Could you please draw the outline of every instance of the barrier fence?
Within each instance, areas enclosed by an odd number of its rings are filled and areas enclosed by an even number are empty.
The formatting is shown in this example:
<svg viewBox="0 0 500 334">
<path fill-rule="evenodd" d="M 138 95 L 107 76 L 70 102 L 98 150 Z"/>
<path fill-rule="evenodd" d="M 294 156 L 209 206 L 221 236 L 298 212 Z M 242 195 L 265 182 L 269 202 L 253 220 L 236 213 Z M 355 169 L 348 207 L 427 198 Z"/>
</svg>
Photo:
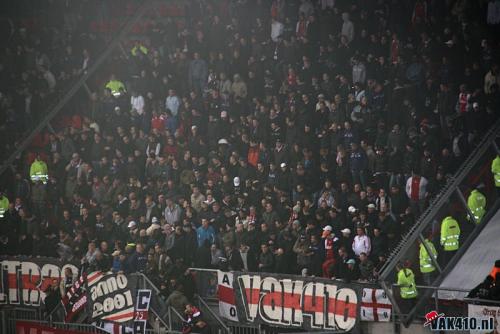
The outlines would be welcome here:
<svg viewBox="0 0 500 334">
<path fill-rule="evenodd" d="M 500 152 L 497 142 L 500 131 L 500 121 L 497 121 L 486 134 L 470 155 L 461 165 L 453 176 L 448 179 L 446 184 L 439 194 L 434 197 L 426 210 L 404 236 L 399 244 L 395 247 L 381 271 L 380 282 L 392 302 L 395 312 L 408 314 L 404 321 L 407 326 L 412 320 L 427 303 L 433 292 L 429 289 L 417 288 L 418 292 L 417 303 L 409 310 L 405 309 L 409 306 L 398 298 L 399 293 L 394 294 L 392 287 L 398 273 L 397 265 L 403 262 L 410 263 L 411 268 L 414 273 L 418 284 L 424 283 L 428 286 L 438 286 L 455 266 L 471 244 L 498 209 L 499 204 L 491 169 L 492 162 Z M 419 266 L 419 250 L 421 244 L 431 253 L 424 241 L 427 237 L 436 248 L 438 255 L 437 259 L 431 258 L 432 263 L 436 270 L 430 276 L 421 274 Z M 480 185 L 485 185 L 479 189 L 486 199 L 486 213 L 482 217 L 472 212 L 467 203 L 470 193 Z M 459 228 L 453 231 L 444 224 L 445 220 L 452 219 L 458 223 Z M 442 237 L 446 240 L 449 249 L 445 249 Z M 459 248 L 454 250 L 451 246 Z M 455 240 L 457 234 L 459 239 Z"/>
</svg>

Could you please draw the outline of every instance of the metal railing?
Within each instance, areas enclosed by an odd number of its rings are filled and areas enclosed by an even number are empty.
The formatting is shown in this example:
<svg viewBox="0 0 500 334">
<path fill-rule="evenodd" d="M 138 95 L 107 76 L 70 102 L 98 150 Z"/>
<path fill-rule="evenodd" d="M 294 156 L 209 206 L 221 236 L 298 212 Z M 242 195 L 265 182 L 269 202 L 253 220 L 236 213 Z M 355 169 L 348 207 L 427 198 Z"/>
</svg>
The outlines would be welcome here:
<svg viewBox="0 0 500 334">
<path fill-rule="evenodd" d="M 500 306 L 500 300 L 494 300 L 475 298 L 469 298 L 465 297 L 463 300 L 463 301 L 468 303 L 469 304 L 491 305 L 493 305 Z"/>
<path fill-rule="evenodd" d="M 212 301 L 218 301 L 218 285 L 217 274 L 218 270 L 214 269 L 196 268 L 189 268 L 189 270 L 195 273 L 194 278 L 196 284 L 197 290 L 198 295 L 205 300 Z"/>
<path fill-rule="evenodd" d="M 139 284 L 142 289 L 148 289 L 152 291 L 150 308 L 150 312 L 154 315 L 155 319 L 149 319 L 151 325 L 157 325 L 164 326 L 166 330 L 170 331 L 172 328 L 170 325 L 170 318 L 169 308 L 160 296 L 160 291 L 150 279 L 145 275 L 141 273 L 134 273 L 130 275 L 137 277 Z M 159 323 L 154 323 L 157 321 Z"/>
<path fill-rule="evenodd" d="M 381 270 L 379 281 L 393 304 L 394 311 L 399 314 L 403 313 L 392 289 L 392 283 L 396 275 L 395 268 L 403 259 L 408 259 L 413 263 L 418 263 L 418 247 L 422 243 L 429 253 L 428 247 L 423 241 L 425 235 L 431 234 L 435 244 L 439 243 L 439 224 L 443 218 L 452 215 L 458 221 L 461 228 L 460 239 L 460 248 L 455 254 L 447 255 L 445 251 L 439 253 L 438 261 L 431 257 L 436 270 L 432 278 L 432 286 L 438 286 L 443 279 L 461 258 L 473 241 L 496 212 L 500 206 L 497 195 L 493 189 L 493 178 L 489 172 L 491 162 L 499 152 L 496 140 L 500 133 L 500 121 L 497 121 L 485 135 L 483 139 L 447 183 L 438 195 L 433 199 L 428 207 L 418 220 L 403 237 L 399 243 L 392 251 L 385 266 Z M 477 185 L 478 181 L 483 181 L 492 187 L 481 191 L 487 197 L 488 209 L 480 224 L 476 224 L 468 207 L 464 194 Z M 420 286 L 424 291 L 419 294 L 416 305 L 408 313 L 403 322 L 407 326 L 425 304 L 435 288 Z"/>
<path fill-rule="evenodd" d="M 201 311 L 203 312 L 205 320 L 207 321 L 212 328 L 217 329 L 217 333 L 222 334 L 230 334 L 231 332 L 229 327 L 222 320 L 199 295 L 196 295 L 197 304 Z"/>
<path fill-rule="evenodd" d="M 169 306 L 168 310 L 168 314 L 169 328 L 173 331 L 177 330 L 182 331 L 184 322 L 185 320 L 183 316 L 174 308 Z"/>
<path fill-rule="evenodd" d="M 434 219 L 439 209 L 445 205 L 447 201 L 454 193 L 464 178 L 468 176 L 475 163 L 487 150 L 494 142 L 500 133 L 500 119 L 488 132 L 475 150 L 460 167 L 453 177 L 449 179 L 445 186 L 429 205 L 425 212 L 421 215 L 416 224 L 412 226 L 396 247 L 391 253 L 386 264 L 381 270 L 380 276 L 382 280 L 386 280 L 389 275 L 411 246 L 411 240 L 415 241 L 425 229 Z"/>
<path fill-rule="evenodd" d="M 46 127 L 49 123 L 76 94 L 85 84 L 87 81 L 98 69 L 111 54 L 114 50 L 127 35 L 134 26 L 152 6 L 153 2 L 149 0 L 141 2 L 142 4 L 135 13 L 124 25 L 122 29 L 96 60 L 89 68 L 85 74 L 81 76 L 56 104 L 50 107 L 43 115 L 46 115 L 21 143 L 9 156 L 0 167 L 0 175 L 2 175 L 23 151 L 27 148 L 38 133 Z"/>
</svg>

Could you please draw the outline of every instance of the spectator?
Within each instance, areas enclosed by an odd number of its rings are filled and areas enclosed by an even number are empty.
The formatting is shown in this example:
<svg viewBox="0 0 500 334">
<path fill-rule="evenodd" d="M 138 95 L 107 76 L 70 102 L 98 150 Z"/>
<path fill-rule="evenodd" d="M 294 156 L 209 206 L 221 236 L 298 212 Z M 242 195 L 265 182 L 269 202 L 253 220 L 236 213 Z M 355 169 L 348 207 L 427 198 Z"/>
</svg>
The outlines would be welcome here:
<svg viewBox="0 0 500 334">
<path fill-rule="evenodd" d="M 50 284 L 48 288 L 44 291 L 46 296 L 45 297 L 44 301 L 45 307 L 45 312 L 46 316 L 50 315 L 60 302 L 62 297 L 59 286 L 59 283 L 57 279 L 52 279 Z"/>
<path fill-rule="evenodd" d="M 258 263 L 258 267 L 260 272 L 268 272 L 266 273 L 273 272 L 275 262 L 274 256 L 271 252 L 268 245 L 266 244 L 262 244 L 261 247 L 261 253 L 259 257 Z"/>
<path fill-rule="evenodd" d="M 417 217 L 425 210 L 426 199 L 428 195 L 427 190 L 428 180 L 424 177 L 420 176 L 416 171 L 413 171 L 411 177 L 409 177 L 406 183 L 406 193 L 409 199 L 412 210 Z"/>
<path fill-rule="evenodd" d="M 204 244 L 206 240 L 212 245 L 215 241 L 215 231 L 214 229 L 206 218 L 202 218 L 201 222 L 201 226 L 197 228 L 197 235 L 198 247 L 200 247 Z"/>
<path fill-rule="evenodd" d="M 360 253 L 359 258 L 359 268 L 360 280 L 367 281 L 372 281 L 374 278 L 374 270 L 375 268 L 373 263 L 368 257 L 366 253 Z"/>
<path fill-rule="evenodd" d="M 166 301 L 166 305 L 169 306 L 173 307 L 178 313 L 182 313 L 185 307 L 189 302 L 187 298 L 184 294 L 183 292 L 184 288 L 182 284 L 178 283 L 174 290 L 172 292 L 168 297 Z"/>
<path fill-rule="evenodd" d="M 364 229 L 358 227 L 356 230 L 357 234 L 354 238 L 352 246 L 353 251 L 356 256 L 358 256 L 362 253 L 364 253 L 368 255 L 370 255 L 371 249 L 371 242 L 370 238 L 366 235 Z"/>
<path fill-rule="evenodd" d="M 427 206 L 427 200 L 438 194 L 490 124 L 494 124 L 499 105 L 496 54 L 499 40 L 476 15 L 462 16 L 462 6 L 440 5 L 439 20 L 434 8 L 419 0 L 409 15 L 399 6 L 385 6 L 387 0 L 360 11 L 339 1 L 301 1 L 299 9 L 293 1 L 274 1 L 255 11 L 239 3 L 225 15 L 216 15 L 201 1 L 208 24 L 201 29 L 194 13 L 188 11 L 185 30 L 180 33 L 171 21 L 164 30 L 156 19 L 144 32 L 145 40 L 134 42 L 129 55 L 114 58 L 113 74 L 98 71 L 97 76 L 111 78 L 104 85 L 86 81 L 91 94 L 76 94 L 64 116 L 51 123 L 57 132 L 38 148 L 29 148 L 13 163 L 14 177 L 2 177 L 1 220 L 2 254 L 56 253 L 49 244 L 58 244 L 57 254 L 66 259 L 85 260 L 85 270 L 111 266 L 116 273 L 143 270 L 157 274 L 159 280 L 185 279 L 185 266 L 212 266 L 202 245 L 215 243 L 228 259 L 229 267 L 255 272 L 261 263 L 261 243 L 268 245 L 265 271 L 291 272 L 317 276 L 325 274 L 323 264 L 329 255 L 321 236 L 323 227 L 331 226 L 334 233 L 361 228 L 354 239 L 345 232 L 337 243 L 347 249 L 340 258 L 334 246 L 335 265 L 327 264 L 328 275 L 353 279 L 361 266 L 346 263 L 364 251 L 379 271 L 390 252 Z M 15 32 L 0 53 L 4 65 L 0 85 L 3 154 L 8 155 L 43 116 L 40 111 L 55 103 L 79 76 L 89 71 L 104 46 L 101 33 L 89 32 L 86 24 L 60 27 L 56 19 L 49 29 L 38 19 L 35 28 L 23 29 L 15 19 Z M 45 161 L 48 182 L 29 183 L 30 170 Z M 54 31 L 54 42 L 63 52 L 46 52 L 43 32 Z M 79 11 L 82 17 L 93 17 L 86 5 L 75 4 L 55 12 Z M 101 242 L 118 243 L 111 262 L 104 248 L 96 249 Z M 491 15 L 492 7 L 481 1 L 476 8 Z M 463 24 L 475 28 L 475 38 L 469 38 Z M 41 16 L 43 8 L 30 8 L 30 14 Z M 375 20 L 368 19 L 363 10 L 373 10 Z M 26 52 L 34 54 L 33 62 L 24 62 Z M 442 22 L 442 29 L 431 29 L 436 21 Z M 45 142 L 44 132 L 34 144 Z M 371 240 L 371 250 L 363 243 Z M 60 231 L 54 239 L 52 229 Z"/>
</svg>

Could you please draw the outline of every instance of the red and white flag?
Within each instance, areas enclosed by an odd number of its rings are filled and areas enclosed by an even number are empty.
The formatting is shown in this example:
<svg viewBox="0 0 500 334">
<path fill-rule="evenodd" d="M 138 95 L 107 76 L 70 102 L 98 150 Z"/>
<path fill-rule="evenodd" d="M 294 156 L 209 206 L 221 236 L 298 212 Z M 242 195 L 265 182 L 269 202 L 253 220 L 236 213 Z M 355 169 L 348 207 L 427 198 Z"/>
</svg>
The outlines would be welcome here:
<svg viewBox="0 0 500 334">
<path fill-rule="evenodd" d="M 392 305 L 386 294 L 384 290 L 382 289 L 363 288 L 363 291 L 361 307 L 361 321 L 367 321 L 386 322 L 390 321 L 392 308 Z"/>
<path fill-rule="evenodd" d="M 229 320 L 237 322 L 239 321 L 238 316 L 236 305 L 234 289 L 233 288 L 233 274 L 229 272 L 218 271 L 218 287 L 219 307 L 219 311 L 221 316 Z"/>
</svg>

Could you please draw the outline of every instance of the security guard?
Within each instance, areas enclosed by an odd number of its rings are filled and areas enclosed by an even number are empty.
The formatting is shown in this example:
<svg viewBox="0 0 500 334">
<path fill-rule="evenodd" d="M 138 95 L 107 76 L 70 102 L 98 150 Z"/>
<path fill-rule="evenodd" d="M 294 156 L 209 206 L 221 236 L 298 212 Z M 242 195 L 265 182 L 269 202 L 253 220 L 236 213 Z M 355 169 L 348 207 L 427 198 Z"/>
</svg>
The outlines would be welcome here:
<svg viewBox="0 0 500 334">
<path fill-rule="evenodd" d="M 131 53 L 134 57 L 138 55 L 138 53 L 140 53 L 144 55 L 147 55 L 148 53 L 148 49 L 139 41 L 135 41 L 134 46 L 131 50 Z"/>
<path fill-rule="evenodd" d="M 486 207 L 486 198 L 478 189 L 483 185 L 479 185 L 477 188 L 472 191 L 468 198 L 467 203 L 468 207 L 472 214 L 474 218 L 475 224 L 479 224 L 486 211 L 485 209 Z"/>
<path fill-rule="evenodd" d="M 10 202 L 6 196 L 4 196 L 3 192 L 0 191 L 0 219 L 4 218 L 5 214 L 6 211 L 8 210 Z"/>
<path fill-rule="evenodd" d="M 418 293 L 416 286 L 414 272 L 410 269 L 410 265 L 408 261 L 406 261 L 405 265 L 399 264 L 397 268 L 398 272 L 397 277 L 397 284 L 400 288 L 401 304 L 402 312 L 407 313 L 411 310 L 412 307 L 415 303 Z"/>
<path fill-rule="evenodd" d="M 108 82 L 105 87 L 110 90 L 112 95 L 116 97 L 119 97 L 122 93 L 126 91 L 125 88 L 124 84 L 121 81 L 117 80 L 114 74 L 112 74 L 109 81 Z"/>
<path fill-rule="evenodd" d="M 423 276 L 424 282 L 428 285 L 432 285 L 432 274 L 436 269 L 436 268 L 432 259 L 437 260 L 438 253 L 437 252 L 434 245 L 429 237 L 424 240 L 424 242 L 420 244 L 419 250 L 419 254 L 420 270 Z M 427 251 L 430 250 L 431 254 Z"/>
<path fill-rule="evenodd" d="M 441 232 L 440 243 L 444 250 L 443 263 L 444 264 L 449 262 L 459 247 L 460 227 L 457 221 L 453 217 L 449 216 L 442 221 L 441 228 Z"/>
<path fill-rule="evenodd" d="M 48 180 L 48 169 L 47 165 L 41 158 L 39 154 L 38 154 L 35 159 L 30 168 L 30 178 L 33 183 L 40 181 L 44 184 L 46 184 Z"/>
<path fill-rule="evenodd" d="M 496 158 L 492 161 L 491 170 L 492 173 L 494 178 L 495 186 L 497 190 L 497 194 L 499 194 L 500 196 L 500 155 L 497 154 Z"/>
</svg>

